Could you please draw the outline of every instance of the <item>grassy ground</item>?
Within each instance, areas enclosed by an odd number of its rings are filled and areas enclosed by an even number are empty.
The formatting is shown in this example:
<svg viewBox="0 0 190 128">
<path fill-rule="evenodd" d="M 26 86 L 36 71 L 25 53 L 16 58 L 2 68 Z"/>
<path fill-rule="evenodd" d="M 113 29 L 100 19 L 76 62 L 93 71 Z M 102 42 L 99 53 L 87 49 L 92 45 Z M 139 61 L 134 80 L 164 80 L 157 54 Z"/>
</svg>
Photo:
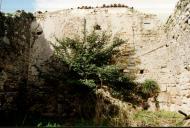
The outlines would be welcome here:
<svg viewBox="0 0 190 128">
<path fill-rule="evenodd" d="M 183 120 L 184 116 L 175 112 L 162 111 L 158 111 L 154 112 L 150 111 L 138 110 L 140 111 L 136 111 L 132 116 L 130 114 L 128 118 L 129 120 L 129 126 L 136 127 L 136 126 L 139 127 L 182 127 L 184 123 L 183 124 Z M 40 123 L 39 122 L 38 127 L 46 126 L 44 127 L 65 127 L 69 126 L 78 127 L 92 126 L 96 126 L 94 122 L 90 122 L 83 120 L 82 122 L 82 120 L 78 122 L 73 122 L 73 124 L 67 125 L 69 124 L 64 125 L 60 125 L 56 123 L 50 123 L 44 124 Z M 108 124 L 104 124 L 100 125 L 97 126 L 108 126 L 110 125 Z M 117 123 L 123 123 L 123 121 L 119 120 L 122 121 Z M 126 118 L 123 118 L 123 120 L 126 120 Z M 116 123 L 115 125 L 117 126 Z M 121 119 L 120 117 L 119 119 Z M 112 124 L 111 126 L 113 126 Z M 118 126 L 120 126 L 119 124 Z"/>
<path fill-rule="evenodd" d="M 140 108 L 134 108 L 133 105 L 123 102 L 118 99 L 111 97 L 109 92 L 105 92 L 104 90 L 100 90 L 96 93 L 98 94 L 102 94 L 101 97 L 102 98 L 98 97 L 97 104 L 96 109 L 96 113 L 98 116 L 97 115 L 95 119 L 89 119 L 89 121 L 85 120 L 81 120 L 75 121 L 71 119 L 70 123 L 66 121 L 60 126 L 72 126 L 76 127 L 93 126 L 104 126 L 127 127 L 125 126 L 142 127 L 179 127 L 184 125 L 184 116 L 176 112 L 163 111 L 158 111 L 152 112 L 154 111 L 143 110 Z M 37 126 L 48 126 L 50 127 L 57 126 L 56 122 L 54 123 L 42 123 Z M 104 101 L 110 101 L 110 103 L 105 104 L 106 102 Z M 110 106 L 114 106 L 115 109 L 111 109 L 112 107 Z M 116 112 L 118 113 L 116 114 L 112 114 Z"/>
<path fill-rule="evenodd" d="M 142 111 L 142 110 L 137 112 L 132 116 L 133 124 L 131 125 L 142 126 L 149 126 L 154 127 L 159 126 L 159 127 L 163 126 L 164 128 L 164 126 L 169 127 L 167 126 L 173 127 L 177 126 L 178 127 L 183 126 L 183 121 L 182 121 L 184 117 L 181 115 L 175 112 L 161 111 L 152 112 L 150 111 Z"/>
</svg>

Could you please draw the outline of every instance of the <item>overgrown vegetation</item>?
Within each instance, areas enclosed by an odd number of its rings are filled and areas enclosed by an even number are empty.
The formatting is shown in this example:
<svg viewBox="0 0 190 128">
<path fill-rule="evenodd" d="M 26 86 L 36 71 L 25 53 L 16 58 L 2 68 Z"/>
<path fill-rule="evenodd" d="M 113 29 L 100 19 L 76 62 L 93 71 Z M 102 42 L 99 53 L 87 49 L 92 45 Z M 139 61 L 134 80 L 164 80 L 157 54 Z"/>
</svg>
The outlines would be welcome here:
<svg viewBox="0 0 190 128">
<path fill-rule="evenodd" d="M 183 126 L 183 122 L 182 120 L 183 116 L 178 113 L 174 112 L 162 111 L 157 111 L 153 112 L 149 111 L 140 111 L 142 110 L 139 111 L 135 113 L 134 114 L 131 119 L 133 120 L 133 124 L 135 127 L 135 125 L 139 127 L 161 127 L 159 126 L 166 127 L 176 127 L 176 126 L 178 127 Z"/>
<path fill-rule="evenodd" d="M 117 117 L 119 113 L 115 113 L 111 115 L 108 115 L 110 110 L 99 109 L 101 105 L 96 106 L 98 102 L 104 106 L 107 109 L 104 105 L 104 102 L 100 103 L 102 99 L 98 96 L 96 96 L 96 90 L 103 88 L 107 88 L 112 96 L 128 102 L 130 102 L 134 105 L 141 105 L 142 102 L 146 102 L 148 98 L 154 96 L 153 94 L 159 90 L 159 88 L 156 82 L 148 80 L 139 87 L 138 84 L 133 81 L 135 77 L 128 73 L 124 73 L 123 71 L 130 62 L 126 61 L 132 61 L 128 58 L 134 54 L 133 48 L 124 59 L 123 57 L 121 61 L 125 60 L 126 65 L 124 67 L 122 64 L 118 63 L 116 58 L 121 57 L 121 51 L 119 48 L 127 42 L 123 40 L 116 37 L 112 39 L 105 32 L 98 34 L 94 31 L 82 39 L 73 39 L 69 38 L 57 39 L 57 44 L 52 44 L 55 50 L 54 56 L 52 56 L 52 61 L 49 62 L 49 66 L 48 71 L 44 73 L 40 71 L 41 77 L 50 85 L 54 84 L 56 87 L 56 91 L 57 95 L 63 95 L 64 99 L 68 101 L 73 101 L 73 103 L 68 103 L 67 101 L 68 109 L 64 111 L 63 109 L 64 113 L 71 111 L 71 112 L 66 114 L 74 113 L 75 117 L 87 119 L 93 119 L 96 114 L 99 114 L 101 118 L 101 112 L 103 115 L 103 120 L 100 124 L 105 121 L 109 121 L 105 124 L 109 124 L 108 122 L 114 119 L 122 120 L 122 116 L 118 118 Z M 110 101 L 104 101 L 107 102 L 107 106 L 110 106 Z M 123 121 L 128 119 L 125 114 Z M 115 105 L 114 110 L 120 110 Z M 85 98 L 87 102 L 85 102 L 81 99 Z M 75 112 L 73 112 L 69 109 L 75 109 Z M 65 100 L 64 102 L 62 98 L 62 104 L 65 104 Z M 128 123 L 125 121 L 125 127 Z M 120 122 L 116 121 L 117 125 Z M 98 108 L 100 111 L 97 112 Z"/>
<path fill-rule="evenodd" d="M 57 44 L 52 44 L 55 50 L 55 52 L 51 59 L 47 61 L 42 69 L 36 66 L 36 68 L 39 72 L 39 76 L 42 83 L 39 87 L 31 82 L 32 88 L 27 88 L 27 69 L 23 67 L 23 72 L 24 80 L 21 81 L 17 104 L 20 112 L 24 115 L 23 124 L 29 120 L 30 115 L 44 116 L 43 113 L 48 114 L 53 116 L 49 118 L 54 118 L 55 115 L 57 119 L 65 119 L 70 118 L 65 122 L 72 122 L 76 117 L 76 120 L 83 119 L 83 124 L 87 122 L 93 122 L 91 124 L 97 125 L 92 121 L 95 117 L 97 108 L 98 98 L 96 92 L 98 89 L 107 88 L 112 96 L 119 99 L 134 103 L 134 101 L 139 103 L 138 99 L 141 99 L 141 95 L 139 95 L 137 83 L 134 82 L 134 77 L 130 72 L 126 73 L 123 72 L 124 68 L 127 68 L 126 65 L 122 65 L 121 63 L 131 64 L 129 57 L 134 54 L 134 50 L 128 50 L 128 54 L 122 57 L 120 48 L 124 45 L 126 45 L 126 41 L 116 37 L 112 39 L 104 32 L 100 34 L 93 32 L 83 38 L 83 40 L 75 38 L 76 39 L 67 38 L 61 39 L 57 39 Z M 5 15 L 0 13 L 1 20 L 0 18 L 0 47 L 2 51 L 0 55 L 1 60 L 6 54 L 13 53 L 17 56 L 25 55 L 27 61 L 28 59 L 27 50 L 33 46 L 33 41 L 31 45 L 30 39 L 34 38 L 30 32 L 30 25 L 34 17 L 29 12 L 29 14 L 19 10 L 15 15 L 9 14 Z M 107 116 L 104 122 L 98 125 L 108 125 L 110 120 L 114 121 L 118 125 L 124 124 L 127 125 L 127 114 L 121 114 L 124 110 L 120 110 L 117 106 L 110 103 L 106 103 L 107 107 L 101 110 L 103 114 Z M 14 37 L 19 33 L 22 34 L 22 29 L 16 29 L 16 23 L 22 23 L 26 21 L 28 23 L 24 30 L 26 29 L 27 34 L 24 40 L 22 36 L 16 41 Z M 46 127 L 52 127 L 57 126 L 57 123 L 48 123 Z M 97 31 L 101 29 L 101 26 L 96 26 Z M 34 94 L 37 89 L 40 92 Z M 44 124 L 40 124 L 37 126 L 44 126 Z M 146 97 L 153 96 L 146 94 Z M 118 60 L 123 62 L 119 63 L 118 64 Z M 153 88 L 148 91 L 151 92 Z M 121 120 L 125 117 L 124 121 Z M 117 58 L 121 57 L 121 60 Z M 103 101 L 102 105 L 105 105 Z M 106 111 L 103 110 L 106 108 Z"/>
<path fill-rule="evenodd" d="M 57 44 L 52 44 L 55 49 L 55 53 L 43 68 L 45 72 L 40 70 L 36 65 L 36 69 L 39 71 L 40 81 L 42 77 L 43 79 L 42 85 L 32 85 L 36 87 L 29 90 L 26 86 L 28 78 L 24 78 L 28 75 L 23 73 L 24 79 L 21 81 L 17 104 L 19 112 L 25 116 L 23 120 L 15 123 L 19 125 L 24 123 L 33 118 L 33 114 L 39 116 L 43 115 L 42 118 L 44 117 L 51 116 L 50 119 L 55 118 L 59 120 L 58 122 L 52 124 L 53 121 L 46 123 L 39 123 L 37 127 L 57 127 L 63 125 L 67 122 L 66 126 L 69 125 L 85 126 L 90 125 L 97 126 L 104 126 L 108 125 L 115 126 L 128 126 L 130 121 L 137 123 L 137 126 L 160 126 L 163 124 L 167 124 L 173 126 L 180 126 L 183 124 L 177 119 L 182 118 L 172 113 L 160 111 L 156 112 L 140 111 L 134 114 L 132 118 L 127 114 L 128 107 L 125 108 L 116 104 L 114 98 L 119 100 L 118 104 L 123 104 L 122 101 L 132 102 L 132 106 L 130 109 L 136 105 L 141 105 L 141 103 L 147 102 L 148 98 L 153 97 L 156 102 L 156 107 L 159 103 L 157 101 L 157 97 L 160 90 L 158 84 L 152 80 L 146 80 L 143 84 L 136 83 L 133 81 L 135 77 L 129 73 L 124 73 L 124 69 L 129 68 L 120 64 L 124 62 L 130 65 L 131 60 L 128 58 L 134 54 L 134 50 L 129 50 L 128 56 L 121 57 L 121 52 L 120 48 L 127 42 L 117 37 L 112 39 L 105 33 L 98 34 L 93 32 L 87 36 L 85 35 L 84 39 L 70 39 L 72 38 L 57 39 Z M 32 35 L 26 35 L 26 39 L 20 38 L 16 41 L 14 40 L 17 32 L 22 33 L 22 30 L 18 29 L 15 24 L 19 21 L 23 22 L 27 19 L 28 24 L 25 30 L 30 33 L 29 29 L 34 17 L 30 13 L 28 14 L 24 12 L 19 12 L 19 16 L 9 14 L 5 15 L 0 13 L 0 47 L 2 51 L 0 55 L 0 59 L 4 60 L 5 55 L 13 52 L 16 55 L 20 55 L 25 54 L 24 50 L 25 46 L 20 41 L 18 44 L 18 40 L 28 43 L 28 48 L 30 48 L 29 44 Z M 108 96 L 97 95 L 97 90 L 103 89 L 104 93 L 110 92 L 111 96 L 105 97 Z M 102 118 L 104 119 L 99 122 L 94 122 L 95 116 Z M 100 26 L 96 25 L 94 29 L 97 30 L 101 30 Z M 63 121 L 62 119 L 67 119 L 60 125 L 60 120 Z M 123 61 L 118 65 L 118 60 Z M 75 122 L 75 119 L 81 121 Z M 38 102 L 34 102 L 36 98 Z M 39 93 L 35 90 L 40 90 Z M 30 98 L 26 97 L 28 94 Z M 113 5 L 115 8 L 117 5 Z M 110 101 L 111 98 L 114 101 Z M 29 102 L 33 100 L 31 104 Z"/>
<path fill-rule="evenodd" d="M 92 33 L 86 37 L 86 40 L 73 39 L 67 38 L 60 40 L 57 39 L 58 43 L 57 45 L 53 45 L 55 49 L 55 55 L 67 68 L 67 76 L 68 76 L 65 80 L 66 83 L 73 84 L 78 84 L 89 87 L 93 90 L 100 88 L 103 86 L 107 86 L 111 88 L 115 91 L 121 94 L 125 97 L 129 96 L 131 91 L 135 88 L 136 84 L 125 74 L 123 73 L 123 69 L 115 64 L 113 60 L 113 56 L 116 56 L 119 52 L 118 46 L 119 47 L 126 42 L 125 41 L 118 38 L 114 38 L 112 41 L 109 36 L 104 33 L 101 35 L 99 35 L 94 32 Z"/>
<path fill-rule="evenodd" d="M 159 85 L 158 85 L 156 81 L 147 79 L 148 80 L 145 80 L 142 84 L 141 88 L 140 88 L 142 93 L 142 97 L 146 100 L 148 100 L 148 98 L 153 97 L 157 97 L 160 91 Z"/>
<path fill-rule="evenodd" d="M 31 23 L 33 22 L 34 18 L 32 14 L 22 11 L 18 11 L 15 15 L 7 13 L 7 14 L 0 13 L 0 47 L 1 51 L 0 56 L 0 64 L 5 64 L 5 60 L 10 59 L 8 63 L 13 63 L 13 59 L 18 60 L 18 56 L 25 56 L 24 60 L 23 71 L 19 74 L 14 74 L 19 76 L 19 88 L 17 89 L 18 93 L 15 106 L 11 104 L 5 105 L 1 108 L 2 113 L 1 120 L 5 117 L 7 122 L 11 122 L 9 117 L 14 116 L 14 121 L 13 125 L 25 125 L 29 124 L 41 127 L 80 126 L 80 127 L 89 126 L 134 126 L 183 126 L 182 116 L 173 112 L 157 111 L 158 112 L 143 111 L 145 110 L 134 111 L 135 106 L 148 101 L 149 97 L 153 97 L 157 106 L 159 106 L 157 99 L 158 94 L 160 91 L 158 84 L 153 80 L 146 80 L 143 84 L 136 83 L 133 81 L 135 77 L 129 72 L 125 74 L 123 70 L 128 68 L 127 65 L 131 65 L 133 62 L 129 58 L 134 54 L 134 50 L 129 50 L 124 57 L 121 57 L 122 54 L 120 48 L 126 45 L 126 41 L 116 37 L 112 39 L 105 33 L 98 34 L 93 32 L 87 36 L 84 33 L 84 39 L 70 39 L 72 38 L 57 39 L 57 44 L 52 44 L 55 49 L 55 53 L 44 67 L 45 72 L 36 67 L 39 72 L 40 79 L 36 85 L 30 81 L 28 83 L 28 64 L 30 59 L 30 55 L 27 55 L 28 51 L 32 46 L 35 40 L 34 33 L 30 32 Z M 114 4 L 110 5 L 103 5 L 103 8 L 112 7 L 129 7 L 121 4 Z M 12 107 L 16 108 L 16 114 L 7 111 Z M 6 101 L 14 102 L 13 97 L 6 97 Z M 101 26 L 97 25 L 94 26 L 94 30 L 101 30 Z M 45 119 L 48 118 L 48 120 L 44 122 L 38 123 L 41 119 Z M 92 7 L 83 6 L 82 8 L 91 9 Z M 122 101 L 131 102 L 132 104 L 129 108 L 128 103 Z M 23 28 L 17 27 L 26 23 Z M 101 90 L 99 94 L 98 96 L 97 90 Z M 100 118 L 95 121 L 93 120 L 96 118 Z M 31 45 L 31 39 L 34 40 Z M 122 63 L 127 63 L 125 65 L 120 64 Z M 123 62 L 120 63 L 119 64 L 118 60 Z M 133 111 L 132 114 L 128 111 Z"/>
</svg>

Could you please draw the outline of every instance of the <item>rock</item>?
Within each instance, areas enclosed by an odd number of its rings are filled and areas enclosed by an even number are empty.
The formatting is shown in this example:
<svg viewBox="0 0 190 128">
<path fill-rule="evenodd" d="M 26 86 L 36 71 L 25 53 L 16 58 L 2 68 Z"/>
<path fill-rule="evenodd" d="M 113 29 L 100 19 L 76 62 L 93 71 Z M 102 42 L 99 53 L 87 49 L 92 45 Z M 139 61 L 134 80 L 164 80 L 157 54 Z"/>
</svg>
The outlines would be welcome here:
<svg viewBox="0 0 190 128">
<path fill-rule="evenodd" d="M 160 91 L 162 92 L 166 92 L 167 90 L 167 84 L 161 84 L 160 87 Z"/>
<path fill-rule="evenodd" d="M 185 122 L 184 120 L 184 124 L 183 127 L 189 127 L 190 125 L 190 120 L 186 120 Z"/>
<path fill-rule="evenodd" d="M 162 92 L 161 92 L 158 97 L 158 101 L 161 102 L 169 102 L 170 98 L 170 95 L 168 93 Z"/>
<path fill-rule="evenodd" d="M 3 40 L 6 44 L 10 45 L 10 40 L 5 36 L 3 39 Z"/>
</svg>

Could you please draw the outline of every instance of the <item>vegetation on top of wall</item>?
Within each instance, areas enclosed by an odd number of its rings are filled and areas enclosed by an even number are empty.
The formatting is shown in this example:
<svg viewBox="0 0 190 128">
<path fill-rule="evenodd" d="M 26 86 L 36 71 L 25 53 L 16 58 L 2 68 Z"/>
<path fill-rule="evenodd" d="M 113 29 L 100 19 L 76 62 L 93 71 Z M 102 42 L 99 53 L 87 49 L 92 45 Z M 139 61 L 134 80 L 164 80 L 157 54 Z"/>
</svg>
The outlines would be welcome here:
<svg viewBox="0 0 190 128">
<path fill-rule="evenodd" d="M 104 4 L 103 5 L 99 7 L 98 6 L 95 8 L 111 8 L 120 7 L 125 8 L 129 8 L 129 6 L 124 4 L 119 4 L 121 3 L 118 4 L 114 3 L 116 4 L 112 4 L 108 5 Z M 82 7 L 77 7 L 77 9 L 92 9 L 95 7 L 89 6 L 80 6 Z"/>
</svg>

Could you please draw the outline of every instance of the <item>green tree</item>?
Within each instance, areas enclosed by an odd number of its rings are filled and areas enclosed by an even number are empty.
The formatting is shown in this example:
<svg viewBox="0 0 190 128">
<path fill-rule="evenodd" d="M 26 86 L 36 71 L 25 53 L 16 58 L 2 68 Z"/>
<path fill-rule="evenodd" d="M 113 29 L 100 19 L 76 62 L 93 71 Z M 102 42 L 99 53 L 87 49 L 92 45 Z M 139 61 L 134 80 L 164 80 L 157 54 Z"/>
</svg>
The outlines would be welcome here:
<svg viewBox="0 0 190 128">
<path fill-rule="evenodd" d="M 102 85 L 111 87 L 114 91 L 127 93 L 128 92 L 133 89 L 135 85 L 129 77 L 123 73 L 122 69 L 114 63 L 113 62 L 113 56 L 117 55 L 119 52 L 119 47 L 127 41 L 125 41 L 116 37 L 112 39 L 107 34 L 103 33 L 101 35 L 94 32 L 90 33 L 85 39 L 87 40 L 73 39 L 69 38 L 65 38 L 61 40 L 57 39 L 58 44 L 52 44 L 55 49 L 55 56 L 61 60 L 61 61 L 68 69 L 66 82 L 72 84 L 78 84 L 86 86 L 92 88 L 90 89 L 94 89 L 98 87 L 101 87 Z"/>
</svg>

